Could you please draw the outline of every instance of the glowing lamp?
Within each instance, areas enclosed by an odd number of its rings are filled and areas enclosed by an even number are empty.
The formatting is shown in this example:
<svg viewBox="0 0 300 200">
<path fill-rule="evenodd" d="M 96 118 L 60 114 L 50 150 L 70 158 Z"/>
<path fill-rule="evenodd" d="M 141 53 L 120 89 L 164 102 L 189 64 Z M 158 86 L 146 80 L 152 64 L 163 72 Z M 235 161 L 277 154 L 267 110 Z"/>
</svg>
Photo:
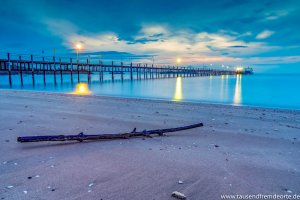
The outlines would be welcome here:
<svg viewBox="0 0 300 200">
<path fill-rule="evenodd" d="M 79 42 L 77 45 L 76 43 L 76 49 L 79 50 L 83 47 L 82 46 Z"/>
</svg>

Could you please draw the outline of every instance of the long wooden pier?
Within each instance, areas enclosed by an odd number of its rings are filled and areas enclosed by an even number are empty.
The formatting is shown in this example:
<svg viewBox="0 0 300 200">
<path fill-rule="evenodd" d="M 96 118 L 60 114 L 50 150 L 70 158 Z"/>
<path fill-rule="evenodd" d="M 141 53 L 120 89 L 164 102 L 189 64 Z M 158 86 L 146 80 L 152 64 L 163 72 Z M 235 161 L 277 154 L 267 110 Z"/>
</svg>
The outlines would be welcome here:
<svg viewBox="0 0 300 200">
<path fill-rule="evenodd" d="M 9 85 L 12 86 L 12 75 L 19 75 L 21 85 L 24 85 L 23 76 L 25 74 L 31 74 L 33 86 L 35 83 L 36 75 L 42 75 L 44 84 L 46 84 L 46 75 L 52 74 L 55 85 L 57 82 L 57 76 L 60 76 L 61 83 L 63 83 L 63 75 L 68 74 L 70 78 L 69 80 L 72 84 L 75 77 L 76 82 L 80 82 L 80 75 L 86 74 L 88 82 L 91 82 L 91 74 L 97 74 L 101 83 L 104 79 L 104 74 L 109 74 L 111 80 L 114 81 L 117 75 L 123 82 L 124 78 L 124 74 L 128 74 L 127 80 L 128 79 L 132 80 L 137 79 L 174 78 L 179 76 L 184 77 L 207 76 L 230 75 L 235 75 L 237 71 L 231 70 L 222 70 L 198 68 L 194 67 L 193 68 L 169 66 L 159 66 L 151 64 L 139 64 L 129 63 L 125 64 L 122 62 L 115 64 L 113 60 L 110 64 L 103 64 L 99 59 L 98 63 L 87 59 L 83 62 L 70 57 L 68 60 L 60 58 L 28 55 L 23 56 L 14 54 L 7 53 L 5 56 L 0 57 L 0 71 L 1 75 L 7 75 L 8 77 Z"/>
</svg>

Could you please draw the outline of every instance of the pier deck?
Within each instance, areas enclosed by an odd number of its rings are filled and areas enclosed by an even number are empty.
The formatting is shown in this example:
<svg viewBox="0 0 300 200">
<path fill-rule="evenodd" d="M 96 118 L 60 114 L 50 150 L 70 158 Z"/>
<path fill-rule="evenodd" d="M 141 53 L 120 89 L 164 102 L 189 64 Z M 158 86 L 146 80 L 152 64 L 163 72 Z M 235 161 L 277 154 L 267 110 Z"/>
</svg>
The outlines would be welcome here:
<svg viewBox="0 0 300 200">
<path fill-rule="evenodd" d="M 97 63 L 88 59 L 84 62 L 71 58 L 68 60 L 55 57 L 29 56 L 18 56 L 7 53 L 7 55 L 0 57 L 0 73 L 8 76 L 9 85 L 12 86 L 12 75 L 17 73 L 20 77 L 20 82 L 23 86 L 23 75 L 24 73 L 32 75 L 32 84 L 35 85 L 35 75 L 42 74 L 44 78 L 44 82 L 46 85 L 46 75 L 53 74 L 56 85 L 56 76 L 62 76 L 64 74 L 70 74 L 70 81 L 73 82 L 73 76 L 76 76 L 80 83 L 80 74 L 87 74 L 89 83 L 91 80 L 91 74 L 99 74 L 99 81 L 104 81 L 104 74 L 109 73 L 112 81 L 114 80 L 117 75 L 121 76 L 121 80 L 124 80 L 124 74 L 128 73 L 131 80 L 138 79 L 172 78 L 181 76 L 182 77 L 208 76 L 229 75 L 235 75 L 237 71 L 231 70 L 220 70 L 199 68 L 195 67 L 191 68 L 183 67 L 150 65 L 146 64 L 123 63 L 115 64 L 113 60 L 110 64 L 104 64 L 100 61 Z M 60 81 L 63 81 L 62 77 Z"/>
</svg>

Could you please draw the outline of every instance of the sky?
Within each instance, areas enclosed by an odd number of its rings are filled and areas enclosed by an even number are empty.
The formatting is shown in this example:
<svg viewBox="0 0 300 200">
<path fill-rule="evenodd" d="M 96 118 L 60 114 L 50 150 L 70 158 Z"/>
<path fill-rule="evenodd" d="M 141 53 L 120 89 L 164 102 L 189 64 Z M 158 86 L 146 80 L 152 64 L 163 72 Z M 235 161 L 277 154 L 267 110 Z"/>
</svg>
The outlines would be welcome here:
<svg viewBox="0 0 300 200">
<path fill-rule="evenodd" d="M 91 0 L 87 1 L 79 0 L 1 0 L 0 15 L 0 21 L 1 29 L 0 34 L 1 56 L 6 52 L 21 54 L 53 55 L 55 50 L 56 56 L 76 56 L 76 44 L 81 43 L 82 49 L 78 52 L 82 55 L 89 55 L 93 58 L 100 58 L 104 60 L 112 59 L 117 60 L 172 65 L 177 65 L 176 60 L 180 57 L 182 66 L 196 66 L 211 65 L 215 67 L 240 65 L 251 66 L 258 72 L 277 73 L 300 73 L 300 0 L 175 0 Z"/>
</svg>

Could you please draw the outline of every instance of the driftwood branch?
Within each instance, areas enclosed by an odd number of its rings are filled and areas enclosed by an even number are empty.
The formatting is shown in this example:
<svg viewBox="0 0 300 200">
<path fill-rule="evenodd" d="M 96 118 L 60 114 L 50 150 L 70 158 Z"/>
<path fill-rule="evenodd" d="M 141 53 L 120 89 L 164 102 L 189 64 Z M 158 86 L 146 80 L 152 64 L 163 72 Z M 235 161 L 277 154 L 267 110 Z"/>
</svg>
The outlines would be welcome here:
<svg viewBox="0 0 300 200">
<path fill-rule="evenodd" d="M 22 143 L 27 142 L 31 142 L 52 141 L 67 141 L 76 140 L 80 142 L 84 141 L 85 140 L 95 140 L 116 139 L 128 139 L 132 137 L 151 137 L 151 135 L 157 135 L 161 136 L 165 133 L 167 133 L 186 130 L 204 126 L 203 125 L 203 123 L 198 123 L 192 125 L 179 127 L 175 128 L 162 129 L 152 130 L 146 130 L 138 132 L 137 133 L 136 128 L 131 132 L 130 133 L 110 134 L 88 135 L 86 135 L 82 133 L 80 133 L 76 135 L 59 135 L 37 136 L 31 136 L 19 137 L 18 136 L 17 141 Z"/>
</svg>

